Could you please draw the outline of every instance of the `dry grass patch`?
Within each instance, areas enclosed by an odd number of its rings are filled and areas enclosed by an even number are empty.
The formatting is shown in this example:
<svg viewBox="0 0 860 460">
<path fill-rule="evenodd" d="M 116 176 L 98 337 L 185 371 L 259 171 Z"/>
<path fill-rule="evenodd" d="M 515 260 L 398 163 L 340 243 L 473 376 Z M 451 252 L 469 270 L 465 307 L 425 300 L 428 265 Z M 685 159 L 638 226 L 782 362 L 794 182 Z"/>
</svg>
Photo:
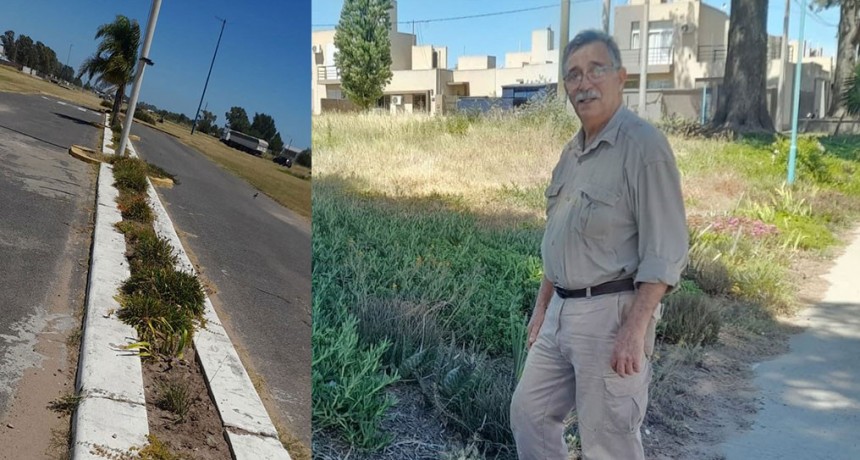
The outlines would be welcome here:
<svg viewBox="0 0 860 460">
<path fill-rule="evenodd" d="M 22 73 L 10 67 L 4 66 L 0 66 L 0 91 L 27 94 L 43 94 L 52 96 L 89 108 L 94 111 L 99 112 L 100 99 L 94 94 L 75 87 L 69 88 L 62 87 L 49 81 L 39 79 Z"/>
<path fill-rule="evenodd" d="M 197 132 L 192 136 L 188 127 L 166 121 L 155 125 L 146 125 L 173 136 L 186 145 L 196 150 L 225 169 L 242 178 L 282 205 L 307 218 L 311 216 L 311 181 L 296 176 L 310 177 L 312 171 L 294 163 L 288 175 L 282 172 L 283 167 L 265 158 L 253 156 L 227 146 L 215 137 Z"/>
<path fill-rule="evenodd" d="M 486 210 L 506 188 L 526 189 L 544 187 L 564 145 L 563 136 L 558 135 L 550 123 L 527 128 L 508 118 L 497 118 L 470 122 L 463 116 L 464 124 L 452 124 L 449 119 L 417 115 L 394 117 L 375 114 L 326 114 L 313 119 L 314 160 L 318 175 L 337 176 L 362 183 L 366 190 L 394 197 L 426 197 L 434 195 L 451 195 L 461 197 L 465 205 L 474 210 Z"/>
</svg>

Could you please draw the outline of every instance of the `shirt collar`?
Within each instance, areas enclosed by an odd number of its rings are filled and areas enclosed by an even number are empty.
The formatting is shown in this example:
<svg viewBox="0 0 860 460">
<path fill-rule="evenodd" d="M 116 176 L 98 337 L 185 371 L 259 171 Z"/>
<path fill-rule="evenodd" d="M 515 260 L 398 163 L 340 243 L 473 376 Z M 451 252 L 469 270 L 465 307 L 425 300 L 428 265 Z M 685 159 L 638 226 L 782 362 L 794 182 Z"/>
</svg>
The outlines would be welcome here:
<svg viewBox="0 0 860 460">
<path fill-rule="evenodd" d="M 610 120 L 588 147 L 584 147 L 585 137 L 584 129 L 581 127 L 576 136 L 576 148 L 577 156 L 581 156 L 595 149 L 604 141 L 614 146 L 618 138 L 620 128 L 630 112 L 625 106 L 621 105 L 615 112 Z"/>
</svg>

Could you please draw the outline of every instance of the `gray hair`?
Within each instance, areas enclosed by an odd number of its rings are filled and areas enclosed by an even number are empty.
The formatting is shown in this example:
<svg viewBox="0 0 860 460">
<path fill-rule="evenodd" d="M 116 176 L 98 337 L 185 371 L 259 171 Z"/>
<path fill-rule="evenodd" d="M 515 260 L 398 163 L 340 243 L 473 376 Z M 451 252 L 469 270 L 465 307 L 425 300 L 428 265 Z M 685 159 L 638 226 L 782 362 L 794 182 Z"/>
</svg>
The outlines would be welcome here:
<svg viewBox="0 0 860 460">
<path fill-rule="evenodd" d="M 561 66 L 565 66 L 568 59 L 573 53 L 585 46 L 590 44 L 599 42 L 604 44 L 607 48 L 609 52 L 613 67 L 618 68 L 622 66 L 620 51 L 617 44 L 612 36 L 599 30 L 590 29 L 580 32 L 568 43 L 564 51 L 564 61 L 558 64 Z"/>
</svg>

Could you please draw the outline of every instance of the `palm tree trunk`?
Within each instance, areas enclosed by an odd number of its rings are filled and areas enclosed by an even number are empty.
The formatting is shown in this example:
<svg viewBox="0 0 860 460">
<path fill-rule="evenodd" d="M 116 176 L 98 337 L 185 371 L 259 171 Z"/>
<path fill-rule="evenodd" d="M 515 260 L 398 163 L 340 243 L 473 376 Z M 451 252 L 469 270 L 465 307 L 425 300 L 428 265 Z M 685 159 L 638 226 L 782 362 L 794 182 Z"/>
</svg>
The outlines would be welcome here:
<svg viewBox="0 0 860 460">
<path fill-rule="evenodd" d="M 123 98 L 124 98 L 124 92 L 125 84 L 117 85 L 112 114 L 112 125 L 120 124 L 120 118 L 119 118 L 121 110 Z"/>
</svg>

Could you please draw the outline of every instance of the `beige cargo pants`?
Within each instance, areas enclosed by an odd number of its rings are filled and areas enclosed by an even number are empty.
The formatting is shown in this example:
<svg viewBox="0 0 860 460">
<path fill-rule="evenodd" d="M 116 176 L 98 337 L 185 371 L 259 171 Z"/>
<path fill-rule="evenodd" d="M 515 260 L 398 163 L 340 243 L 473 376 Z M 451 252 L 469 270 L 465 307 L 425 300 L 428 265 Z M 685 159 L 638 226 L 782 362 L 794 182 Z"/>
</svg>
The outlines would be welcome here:
<svg viewBox="0 0 860 460">
<path fill-rule="evenodd" d="M 662 306 L 658 306 L 647 330 L 643 369 L 637 374 L 623 378 L 617 375 L 610 366 L 616 334 L 633 304 L 634 292 L 625 292 L 581 299 L 562 299 L 554 294 L 538 337 L 529 351 L 522 376 L 513 395 L 510 411 L 512 429 L 520 460 L 567 460 L 568 454 L 563 435 L 565 417 L 575 408 L 582 448 L 582 458 L 586 460 L 644 460 L 640 429 L 647 406 L 656 323 L 659 319 Z"/>
</svg>

